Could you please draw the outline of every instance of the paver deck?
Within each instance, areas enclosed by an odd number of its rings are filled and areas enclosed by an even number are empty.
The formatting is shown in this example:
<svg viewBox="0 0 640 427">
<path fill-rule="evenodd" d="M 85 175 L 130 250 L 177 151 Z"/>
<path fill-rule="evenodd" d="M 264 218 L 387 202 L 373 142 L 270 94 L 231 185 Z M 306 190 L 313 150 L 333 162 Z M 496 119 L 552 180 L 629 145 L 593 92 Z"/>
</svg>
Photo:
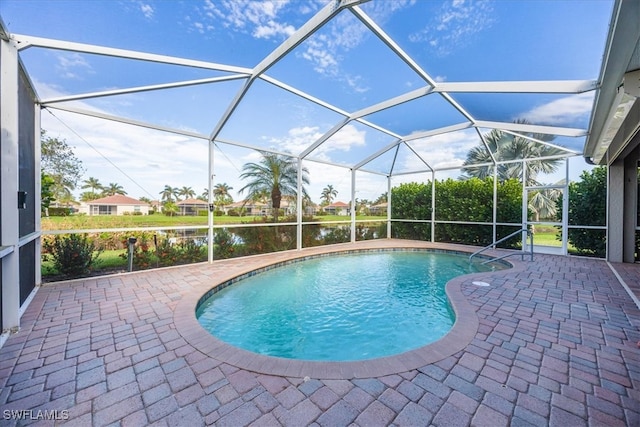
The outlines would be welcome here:
<svg viewBox="0 0 640 427">
<path fill-rule="evenodd" d="M 350 426 L 470 426 L 640 426 L 640 311 L 605 261 L 550 255 L 536 255 L 533 263 L 513 258 L 515 269 L 484 274 L 481 278 L 492 286 L 473 286 L 474 277 L 464 276 L 455 285 L 476 320 L 475 331 L 461 348 L 410 370 L 394 369 L 392 373 L 354 378 L 352 372 L 344 372 L 344 378 L 330 378 L 320 372 L 307 376 L 304 365 L 294 375 L 269 375 L 269 366 L 241 369 L 227 350 L 200 352 L 198 342 L 208 349 L 202 330 L 184 331 L 184 322 L 193 314 L 188 308 L 202 293 L 202 289 L 245 270 L 292 257 L 290 252 L 174 268 L 43 285 L 23 316 L 21 331 L 11 336 L 0 350 L 0 425 L 12 425 L 143 426 L 217 425 L 222 426 Z M 613 265 L 629 287 L 637 286 L 640 265 Z M 402 241 L 386 240 L 339 246 L 344 249 L 405 245 Z M 54 422 L 35 418 L 53 415 L 60 419 Z M 446 247 L 413 242 L 416 246 Z M 328 249 L 303 250 L 307 254 Z"/>
</svg>

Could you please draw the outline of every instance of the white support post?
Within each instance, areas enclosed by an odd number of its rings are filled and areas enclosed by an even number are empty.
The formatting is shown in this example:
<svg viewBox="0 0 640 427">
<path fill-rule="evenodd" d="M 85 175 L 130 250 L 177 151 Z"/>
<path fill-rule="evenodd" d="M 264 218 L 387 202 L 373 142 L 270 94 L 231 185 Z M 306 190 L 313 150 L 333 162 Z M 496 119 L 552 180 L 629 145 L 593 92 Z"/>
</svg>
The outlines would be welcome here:
<svg viewBox="0 0 640 427">
<path fill-rule="evenodd" d="M 356 242 L 356 203 L 355 199 L 356 193 L 356 170 L 351 168 L 351 241 L 352 243 Z"/>
<path fill-rule="evenodd" d="M 389 240 L 392 236 L 392 231 L 391 214 L 392 210 L 391 199 L 392 184 L 391 180 L 391 176 L 387 176 L 387 237 Z"/>
<path fill-rule="evenodd" d="M 498 239 L 497 238 L 497 224 L 496 226 L 497 220 L 497 181 L 498 183 L 497 174 L 497 164 L 494 163 L 493 170 L 493 214 L 492 212 L 493 218 L 493 240 L 494 244 Z"/>
<path fill-rule="evenodd" d="M 302 250 L 302 233 L 303 207 L 302 209 L 303 203 L 302 178 L 303 169 L 302 164 L 302 158 L 298 156 L 297 175 L 297 218 L 296 231 L 297 241 L 296 246 L 297 250 Z"/>
<path fill-rule="evenodd" d="M 562 202 L 562 219 L 561 217 L 562 225 L 562 254 L 567 256 L 568 250 L 568 229 L 569 195 L 569 191 L 568 193 L 570 166 L 568 157 L 565 161 L 565 184 L 562 190 L 563 197 Z"/>
<path fill-rule="evenodd" d="M 19 157 L 18 146 L 19 142 L 18 95 L 19 76 L 18 71 L 18 51 L 15 41 L 0 39 L 0 109 L 0 202 L 2 209 L 0 209 L 0 246 L 11 251 L 1 258 L 2 268 L 1 293 L 2 291 L 2 329 L 16 331 L 19 327 L 20 290 L 19 269 L 19 234 L 18 203 L 17 198 L 19 174 Z"/>
<path fill-rule="evenodd" d="M 624 217 L 625 200 L 624 199 L 625 180 L 624 171 L 624 161 L 618 161 L 608 165 L 607 188 L 607 224 L 606 249 L 606 259 L 610 262 L 623 262 Z"/>
<path fill-rule="evenodd" d="M 435 189 L 435 170 L 432 170 L 431 175 L 432 173 L 431 185 L 432 183 L 431 205 L 431 243 L 435 242 L 435 204 L 436 200 Z"/>
<path fill-rule="evenodd" d="M 41 150 L 40 138 L 41 124 L 41 110 L 40 105 L 36 104 L 34 108 L 34 166 L 35 192 L 34 198 L 35 208 L 35 230 L 37 233 L 41 233 Z M 42 282 L 41 273 L 42 240 L 39 238 L 35 240 L 35 285 L 40 286 Z"/>
<path fill-rule="evenodd" d="M 214 172 L 214 145 L 213 141 L 209 141 L 208 144 L 208 212 L 208 262 L 213 263 L 214 253 L 214 209 L 212 209 L 213 201 Z"/>
<path fill-rule="evenodd" d="M 528 220 L 528 192 L 526 183 L 527 179 L 526 167 L 527 165 L 525 160 L 521 160 L 522 166 L 522 229 L 527 228 Z M 524 252 L 526 249 L 526 244 L 527 232 L 522 230 L 522 251 Z"/>
</svg>

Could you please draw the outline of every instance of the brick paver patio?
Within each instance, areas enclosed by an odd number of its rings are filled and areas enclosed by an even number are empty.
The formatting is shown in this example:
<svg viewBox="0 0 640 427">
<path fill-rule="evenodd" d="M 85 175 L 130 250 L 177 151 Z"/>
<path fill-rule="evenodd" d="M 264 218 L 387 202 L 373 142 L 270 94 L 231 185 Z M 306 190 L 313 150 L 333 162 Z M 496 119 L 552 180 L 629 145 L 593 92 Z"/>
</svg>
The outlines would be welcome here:
<svg viewBox="0 0 640 427">
<path fill-rule="evenodd" d="M 10 337 L 0 351 L 0 425 L 53 425 L 55 421 L 33 420 L 51 414 L 63 419 L 54 424 L 85 426 L 191 426 L 208 425 L 231 426 L 379 426 L 579 426 L 640 426 L 640 312 L 605 261 L 536 254 L 534 262 L 522 262 L 512 256 L 516 269 L 484 274 L 490 287 L 474 286 L 471 277 L 462 277 L 456 285 L 477 317 L 477 330 L 462 350 L 414 369 L 382 376 L 342 379 L 323 379 L 305 375 L 281 376 L 237 368 L 224 354 L 205 354 L 193 347 L 201 330 L 186 339 L 176 324 L 187 301 L 209 284 L 267 260 L 282 260 L 291 254 L 275 254 L 260 257 L 44 285 L 24 314 L 20 332 Z M 629 287 L 638 286 L 640 265 L 614 265 Z M 404 242 L 383 240 L 341 246 L 351 248 L 398 245 Z M 6 419 L 14 415 L 28 416 L 29 420 Z"/>
</svg>

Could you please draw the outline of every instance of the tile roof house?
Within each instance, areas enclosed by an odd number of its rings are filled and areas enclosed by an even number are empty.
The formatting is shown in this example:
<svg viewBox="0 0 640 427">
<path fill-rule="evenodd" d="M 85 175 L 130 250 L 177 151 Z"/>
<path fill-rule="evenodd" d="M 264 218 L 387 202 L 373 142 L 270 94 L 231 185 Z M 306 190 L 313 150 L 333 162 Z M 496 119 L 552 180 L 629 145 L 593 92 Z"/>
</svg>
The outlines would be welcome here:
<svg viewBox="0 0 640 427">
<path fill-rule="evenodd" d="M 208 212 L 208 203 L 202 200 L 193 198 L 190 198 L 177 202 L 176 205 L 179 209 L 178 215 L 194 216 L 198 215 L 200 211 Z"/>
<path fill-rule="evenodd" d="M 150 207 L 148 203 L 123 195 L 113 195 L 82 203 L 79 208 L 79 212 L 88 215 L 148 215 Z"/>
<path fill-rule="evenodd" d="M 257 216 L 260 215 L 266 215 L 270 210 L 267 204 L 259 202 L 248 200 L 245 200 L 232 203 L 223 207 L 223 211 L 228 214 L 230 210 L 236 209 L 237 211 L 242 212 L 242 216 L 249 215 Z"/>
<path fill-rule="evenodd" d="M 350 214 L 350 205 L 340 201 L 338 201 L 323 207 L 323 210 L 329 214 L 334 215 L 346 216 Z"/>
<path fill-rule="evenodd" d="M 369 211 L 371 215 L 386 215 L 387 211 L 388 204 L 387 202 L 383 202 L 376 205 L 370 206 Z"/>
</svg>

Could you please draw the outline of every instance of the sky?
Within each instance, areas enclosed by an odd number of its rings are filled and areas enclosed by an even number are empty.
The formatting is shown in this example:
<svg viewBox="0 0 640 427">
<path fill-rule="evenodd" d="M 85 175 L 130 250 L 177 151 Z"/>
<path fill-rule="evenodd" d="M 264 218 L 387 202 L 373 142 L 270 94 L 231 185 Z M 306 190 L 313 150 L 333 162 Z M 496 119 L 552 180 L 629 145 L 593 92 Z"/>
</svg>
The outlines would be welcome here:
<svg viewBox="0 0 640 427">
<path fill-rule="evenodd" d="M 224 141 L 299 155 L 349 114 L 436 82 L 556 80 L 598 80 L 613 2 L 609 0 L 468 1 L 372 0 L 359 8 L 425 71 L 421 75 L 399 58 L 349 10 L 343 11 L 265 71 L 265 75 L 334 107 L 329 109 L 280 88 L 263 78 L 255 80 L 216 137 Z M 156 0 L 0 0 L 0 16 L 10 33 L 179 57 L 221 64 L 221 70 L 200 69 L 32 47 L 19 53 L 41 100 L 69 95 L 206 78 L 223 78 L 250 71 L 327 4 L 326 0 L 295 1 L 201 0 L 182 1 Z M 309 154 L 303 165 L 309 169 L 311 182 L 307 189 L 313 201 L 319 202 L 321 190 L 329 184 L 338 190 L 337 199 L 347 202 L 351 199 L 351 170 L 330 164 L 353 166 L 403 137 L 469 121 L 454 105 L 460 105 L 476 120 L 506 122 L 522 119 L 534 124 L 587 130 L 594 98 L 593 90 L 579 94 L 517 93 L 452 93 L 448 99 L 436 92 L 364 117 L 366 123 L 351 121 Z M 51 109 L 42 110 L 42 127 L 51 136 L 65 139 L 83 163 L 86 178 L 95 176 L 102 184 L 118 183 L 133 197 L 157 199 L 164 186 L 191 187 L 200 195 L 208 184 L 208 141 Z M 57 104 L 210 136 L 246 80 L 236 78 L 204 85 L 95 98 Z M 382 174 L 409 172 L 425 170 L 425 163 L 436 168 L 460 167 L 470 149 L 481 142 L 477 130 L 465 129 L 414 140 L 369 162 L 362 168 Z M 258 161 L 261 155 L 254 150 L 218 141 L 214 153 L 214 182 L 228 182 L 237 201 L 243 197 L 237 192 L 246 184 L 239 179 L 244 163 Z M 358 171 L 356 175 L 356 198 L 373 200 L 388 189 L 385 176 Z M 585 137 L 557 137 L 553 143 L 581 153 Z M 396 176 L 393 184 L 425 178 L 422 174 Z M 571 177 L 575 179 L 586 165 L 572 160 Z M 564 171 L 538 180 L 552 183 L 565 176 Z M 439 178 L 460 176 L 460 169 L 437 173 Z M 380 126 L 394 135 L 375 129 Z"/>
</svg>

